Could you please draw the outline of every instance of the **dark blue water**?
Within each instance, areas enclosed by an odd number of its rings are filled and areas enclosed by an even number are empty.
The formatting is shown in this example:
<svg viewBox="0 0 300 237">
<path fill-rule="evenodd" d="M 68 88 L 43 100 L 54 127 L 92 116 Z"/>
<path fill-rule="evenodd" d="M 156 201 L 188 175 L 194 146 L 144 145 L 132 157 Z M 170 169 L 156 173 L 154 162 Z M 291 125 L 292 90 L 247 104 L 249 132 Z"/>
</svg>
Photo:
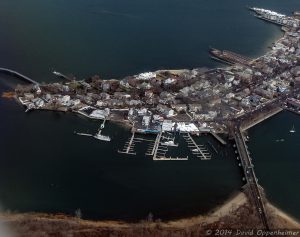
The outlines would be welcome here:
<svg viewBox="0 0 300 237">
<path fill-rule="evenodd" d="M 268 46 L 280 33 L 279 28 L 258 20 L 246 9 L 247 4 L 271 8 L 289 14 L 300 4 L 296 0 L 282 1 L 249 1 L 229 0 L 223 1 L 189 0 L 185 1 L 175 0 L 88 0 L 63 1 L 59 0 L 45 1 L 30 0 L 26 1 L 18 0 L 9 1 L 5 0 L 0 2 L 0 14 L 1 52 L 0 65 L 15 68 L 41 81 L 47 81 L 51 79 L 50 70 L 54 68 L 65 73 L 73 73 L 80 78 L 89 76 L 97 73 L 104 77 L 119 77 L 147 70 L 153 70 L 165 68 L 189 68 L 203 66 L 216 66 L 217 64 L 210 60 L 207 53 L 209 46 L 231 49 L 249 56 L 256 56 L 266 51 Z"/>
<path fill-rule="evenodd" d="M 300 183 L 300 176 L 299 172 L 300 166 L 300 116 L 289 112 L 283 112 L 250 129 L 249 134 L 250 138 L 249 147 L 251 151 L 256 172 L 259 178 L 259 182 L 264 188 L 268 198 L 272 203 L 298 218 L 300 217 L 300 206 L 298 201 L 300 198 L 300 193 L 297 185 Z M 289 133 L 293 126 L 295 127 L 297 133 Z"/>
<path fill-rule="evenodd" d="M 246 5 L 270 8 L 289 14 L 299 6 L 298 0 L 282 1 L 242 1 L 234 0 L 218 1 L 192 0 L 184 1 L 156 0 L 152 1 L 140 0 L 84 0 L 66 1 L 57 0 L 41 1 L 1 0 L 0 5 L 0 65 L 15 69 L 41 82 L 48 82 L 56 80 L 50 73 L 53 69 L 82 78 L 98 73 L 103 78 L 116 78 L 148 70 L 167 68 L 189 68 L 206 66 L 210 67 L 221 66 L 208 58 L 208 46 L 230 49 L 252 57 L 260 55 L 267 51 L 269 45 L 282 34 L 278 27 L 256 19 L 245 7 Z M 150 157 L 143 156 L 143 146 L 139 149 L 137 157 L 123 157 L 116 152 L 130 135 L 127 130 L 115 124 L 109 124 L 106 132 L 115 139 L 109 145 L 86 138 L 72 135 L 74 130 L 95 131 L 99 124 L 80 117 L 76 115 L 45 112 L 24 113 L 24 109 L 13 101 L 0 99 L 1 116 L 0 121 L 0 204 L 6 209 L 22 211 L 61 212 L 73 214 L 77 207 L 81 209 L 85 218 L 102 219 L 142 219 L 151 211 L 158 218 L 165 219 L 204 213 L 222 202 L 242 186 L 240 171 L 229 149 L 217 155 L 210 161 L 191 160 L 187 162 L 153 162 Z M 281 193 L 276 188 L 268 185 L 273 179 L 264 178 L 259 169 L 264 170 L 265 162 L 257 164 L 258 174 L 272 199 L 287 210 L 291 210 L 296 202 L 293 196 L 283 200 L 275 198 Z M 0 92 L 10 90 L 16 82 L 11 78 L 1 74 L 0 80 L 1 84 Z M 253 151 L 260 155 L 261 148 L 254 144 Z M 289 180 L 290 175 L 282 175 L 283 179 Z M 201 142 L 206 142 L 208 138 L 200 138 Z"/>
</svg>

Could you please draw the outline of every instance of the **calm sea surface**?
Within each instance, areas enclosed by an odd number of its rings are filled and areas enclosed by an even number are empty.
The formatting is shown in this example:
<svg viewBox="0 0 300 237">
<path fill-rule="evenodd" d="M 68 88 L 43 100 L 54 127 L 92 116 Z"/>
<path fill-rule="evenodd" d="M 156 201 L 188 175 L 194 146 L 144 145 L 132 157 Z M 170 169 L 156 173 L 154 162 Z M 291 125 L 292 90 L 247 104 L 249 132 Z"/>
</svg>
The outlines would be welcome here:
<svg viewBox="0 0 300 237">
<path fill-rule="evenodd" d="M 143 71 L 170 68 L 214 67 L 219 65 L 208 57 L 208 46 L 228 49 L 253 57 L 263 54 L 275 39 L 282 35 L 278 27 L 256 19 L 245 7 L 254 6 L 269 8 L 288 14 L 300 7 L 299 0 L 282 1 L 278 0 L 254 1 L 223 0 L 189 0 L 185 1 L 175 0 L 47 0 L 1 0 L 0 5 L 0 66 L 15 69 L 41 82 L 51 82 L 57 80 L 50 72 L 54 69 L 67 74 L 73 73 L 79 80 L 98 73 L 102 78 L 118 78 Z M 95 132 L 100 124 L 75 115 L 46 112 L 24 113 L 24 109 L 13 101 L 0 99 L 0 204 L 4 210 L 74 213 L 80 207 L 84 218 L 99 219 L 121 219 L 134 220 L 145 218 L 151 211 L 156 218 L 166 219 L 205 213 L 239 190 L 242 184 L 240 170 L 230 148 L 223 149 L 210 137 L 199 137 L 199 143 L 213 142 L 221 151 L 210 161 L 191 159 L 187 162 L 153 162 L 150 157 L 144 157 L 145 143 L 138 148 L 138 155 L 129 158 L 116 153 L 130 135 L 129 131 L 117 124 L 107 124 L 105 132 L 114 139 L 109 144 L 73 135 L 74 130 Z M 250 148 L 253 155 L 258 177 L 270 200 L 293 215 L 300 218 L 299 191 L 296 186 L 300 182 L 299 165 L 299 133 L 291 135 L 288 131 L 293 124 L 300 131 L 300 118 L 289 113 L 283 113 L 250 130 Z M 0 74 L 0 92 L 9 90 L 17 83 L 14 78 Z M 170 152 L 178 156 L 190 155 L 183 145 L 179 150 Z M 285 142 L 275 142 L 283 137 Z"/>
</svg>

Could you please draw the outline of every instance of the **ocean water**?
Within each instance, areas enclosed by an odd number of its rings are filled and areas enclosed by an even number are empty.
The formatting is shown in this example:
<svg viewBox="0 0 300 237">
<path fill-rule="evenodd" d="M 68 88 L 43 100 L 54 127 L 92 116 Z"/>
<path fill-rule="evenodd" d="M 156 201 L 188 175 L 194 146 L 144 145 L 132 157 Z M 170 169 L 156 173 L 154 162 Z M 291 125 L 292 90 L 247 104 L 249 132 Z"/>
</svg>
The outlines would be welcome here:
<svg viewBox="0 0 300 237">
<path fill-rule="evenodd" d="M 253 161 L 255 165 L 255 170 L 259 180 L 259 182 L 264 188 L 268 198 L 271 202 L 296 218 L 300 219 L 300 205 L 297 203 L 300 198 L 300 193 L 298 187 L 300 180 L 300 176 L 299 172 L 300 166 L 300 151 L 299 147 L 300 141 L 300 116 L 286 111 L 281 113 L 250 129 L 249 134 L 250 139 L 249 144 L 249 148 L 252 154 Z M 291 133 L 290 131 L 294 125 L 296 133 Z"/>
<path fill-rule="evenodd" d="M 1 0 L 0 5 L 0 66 L 14 69 L 40 82 L 50 82 L 58 80 L 50 73 L 54 69 L 67 74 L 74 74 L 79 80 L 98 73 L 103 78 L 117 78 L 149 70 L 172 68 L 215 67 L 221 65 L 209 59 L 208 50 L 209 46 L 232 50 L 251 57 L 256 57 L 267 51 L 272 42 L 282 34 L 279 27 L 257 19 L 246 9 L 246 5 L 268 8 L 289 14 L 300 6 L 297 0 L 282 1 L 278 0 L 254 1 L 227 0 L 223 1 L 188 0 L 183 2 L 178 0 L 84 0 L 49 0 L 41 1 Z M 144 218 L 152 211 L 155 218 L 168 219 L 204 213 L 223 202 L 242 186 L 241 173 L 229 147 L 224 149 L 210 137 L 200 137 L 198 142 L 205 143 L 209 140 L 221 149 L 219 154 L 214 154 L 212 161 L 202 161 L 195 159 L 185 162 L 155 162 L 144 156 L 145 144 L 138 148 L 138 156 L 129 157 L 120 155 L 116 152 L 130 135 L 129 131 L 117 124 L 107 124 L 106 131 L 114 140 L 109 145 L 95 140 L 73 135 L 74 131 L 95 131 L 100 124 L 72 114 L 41 112 L 24 113 L 24 109 L 13 101 L 0 98 L 0 151 L 0 204 L 5 210 L 74 213 L 76 209 L 81 208 L 84 218 L 97 219 L 117 219 L 136 220 Z M 296 195 L 289 195 L 283 199 L 278 196 L 282 190 L 272 184 L 274 178 L 264 173 L 270 169 L 269 160 L 274 157 L 276 161 L 292 163 L 291 159 L 283 160 L 275 156 L 269 156 L 259 142 L 261 128 L 258 126 L 251 130 L 251 151 L 255 156 L 255 164 L 258 176 L 270 199 L 294 215 L 299 217 L 298 190 Z M 287 193 L 292 192 L 293 185 L 299 177 L 295 166 L 291 165 L 283 172 L 278 171 L 281 167 L 275 164 L 272 169 L 280 173 L 282 182 L 292 184 L 284 187 Z M 17 83 L 14 78 L 0 74 L 0 92 L 8 91 Z M 276 129 L 268 132 L 271 142 L 278 136 Z M 173 151 L 179 156 L 188 152 L 182 145 L 182 150 Z M 290 125 L 285 118 L 280 118 L 276 123 Z M 289 157 L 290 151 L 287 145 L 285 156 Z M 289 142 L 294 148 L 298 139 Z M 290 115 L 285 116 L 296 121 L 297 117 Z"/>
</svg>

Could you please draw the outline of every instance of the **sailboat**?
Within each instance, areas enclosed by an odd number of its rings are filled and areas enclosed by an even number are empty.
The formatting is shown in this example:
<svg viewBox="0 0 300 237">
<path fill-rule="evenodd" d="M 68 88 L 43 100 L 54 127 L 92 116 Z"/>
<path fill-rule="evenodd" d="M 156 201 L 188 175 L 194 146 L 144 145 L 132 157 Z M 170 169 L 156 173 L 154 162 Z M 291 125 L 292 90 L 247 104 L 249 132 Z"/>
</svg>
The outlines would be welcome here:
<svg viewBox="0 0 300 237">
<path fill-rule="evenodd" d="M 293 126 L 290 131 L 290 133 L 295 133 L 296 131 L 294 125 Z"/>
</svg>

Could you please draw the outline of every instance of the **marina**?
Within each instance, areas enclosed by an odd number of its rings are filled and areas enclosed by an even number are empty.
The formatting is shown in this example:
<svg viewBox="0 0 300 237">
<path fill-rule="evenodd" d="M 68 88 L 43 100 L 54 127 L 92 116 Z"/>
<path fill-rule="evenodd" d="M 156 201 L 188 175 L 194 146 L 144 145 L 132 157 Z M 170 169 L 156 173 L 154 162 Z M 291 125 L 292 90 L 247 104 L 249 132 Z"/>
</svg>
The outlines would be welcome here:
<svg viewBox="0 0 300 237">
<path fill-rule="evenodd" d="M 191 133 L 186 133 L 188 134 L 184 134 L 183 137 L 186 141 L 188 145 L 189 148 L 194 155 L 196 155 L 196 157 L 201 159 L 202 160 L 210 160 L 212 157 L 211 153 L 208 150 L 205 145 L 198 145 L 195 141 L 190 134 Z"/>
<path fill-rule="evenodd" d="M 130 155 L 136 155 L 136 152 L 134 151 L 136 143 L 138 143 L 142 141 L 139 139 L 135 139 L 135 132 L 132 132 L 132 135 L 130 139 L 125 144 L 123 150 L 118 150 L 118 154 L 119 153 Z"/>
<path fill-rule="evenodd" d="M 191 147 L 187 146 L 181 142 L 182 138 L 177 136 L 174 141 L 162 138 L 167 135 L 164 131 L 156 145 L 156 137 L 160 133 L 141 136 L 137 134 L 127 134 L 129 131 L 114 127 L 110 122 L 108 129 L 98 130 L 98 123 L 88 110 L 81 114 L 94 120 L 81 119 L 83 117 L 74 118 L 68 113 L 61 114 L 55 113 L 44 115 L 44 112 L 28 113 L 25 115 L 16 113 L 15 117 L 17 121 L 13 121 L 12 116 L 3 116 L 3 124 L 5 124 L 3 132 L 13 135 L 15 130 L 19 132 L 22 127 L 23 134 L 18 135 L 20 140 L 28 141 L 29 145 L 22 146 L 19 153 L 11 144 L 15 144 L 15 138 L 13 139 L 8 135 L 6 141 L 2 144 L 4 152 L 1 172 L 3 175 L 2 179 L 3 197 L 4 208 L 19 209 L 23 206 L 14 201 L 16 197 L 24 195 L 21 189 L 15 190 L 11 196 L 11 188 L 16 185 L 18 179 L 13 172 L 9 160 L 19 169 L 17 164 L 20 163 L 20 167 L 24 166 L 24 169 L 28 170 L 30 174 L 20 180 L 20 186 L 27 189 L 34 201 L 33 204 L 26 202 L 27 210 L 38 210 L 40 205 L 48 205 L 42 211 L 52 211 L 57 212 L 64 211 L 73 215 L 76 208 L 81 207 L 85 218 L 127 218 L 124 214 L 136 208 L 136 212 L 132 211 L 132 215 L 138 218 L 144 217 L 149 209 L 149 203 L 153 204 L 151 211 L 159 218 L 166 218 L 162 215 L 173 209 L 174 203 L 177 205 L 176 201 L 171 204 L 172 196 L 180 197 L 179 205 L 182 205 L 183 213 L 190 215 L 193 211 L 197 210 L 198 214 L 203 212 L 202 207 L 212 207 L 206 203 L 210 203 L 216 202 L 216 200 L 225 200 L 228 190 L 228 195 L 235 190 L 239 189 L 240 185 L 240 173 L 235 164 L 231 164 L 232 159 L 219 159 L 224 153 L 221 149 L 227 149 L 227 134 L 217 129 L 217 135 L 221 137 L 225 143 L 223 147 L 223 142 L 216 138 L 220 143 L 208 143 L 205 138 L 198 138 L 190 134 L 196 144 L 190 143 Z M 186 64 L 182 65 L 180 60 L 176 61 L 176 55 L 170 52 L 174 52 L 172 48 L 170 49 L 169 58 L 167 59 L 162 56 L 153 63 L 146 62 L 141 59 L 141 65 L 137 65 L 132 69 L 129 64 L 139 61 L 140 54 L 134 51 L 149 55 L 149 58 L 156 56 L 165 49 L 165 45 L 162 47 L 158 46 L 159 52 L 154 49 L 152 53 L 146 50 L 142 51 L 137 44 L 137 49 L 129 49 L 129 51 L 133 50 L 132 54 L 124 49 L 124 54 L 128 55 L 128 61 L 123 59 L 119 61 L 114 59 L 114 65 L 110 67 L 107 64 L 112 60 L 101 60 L 104 62 L 99 63 L 99 52 L 101 52 L 101 57 L 105 58 L 114 57 L 114 51 L 109 49 L 110 55 L 105 55 L 105 49 L 110 47 L 105 42 L 106 38 L 101 36 L 105 46 L 103 50 L 96 32 L 95 34 L 95 41 L 98 46 L 97 50 L 96 57 L 91 56 L 88 60 L 85 54 L 82 56 L 82 60 L 87 59 L 88 63 L 79 67 L 74 58 L 66 61 L 66 55 L 78 55 L 86 52 L 86 49 L 81 51 L 79 42 L 73 42 L 79 47 L 75 47 L 76 51 L 62 55 L 60 60 L 57 54 L 62 51 L 57 52 L 52 49 L 50 55 L 47 49 L 47 55 L 49 54 L 49 58 L 57 58 L 57 64 L 55 67 L 65 71 L 74 70 L 77 76 L 81 73 L 81 78 L 85 78 L 99 71 L 102 79 L 108 76 L 116 78 L 145 70 L 144 65 L 149 65 L 146 70 L 150 70 L 158 68 L 179 67 L 179 68 L 197 66 L 200 64 L 212 66 L 215 62 L 212 60 L 207 60 L 207 47 L 209 44 L 218 45 L 215 47 L 225 47 L 229 49 L 246 55 L 250 58 L 255 57 L 261 53 L 263 47 L 258 47 L 258 45 L 265 44 L 270 38 L 278 37 L 279 30 L 272 28 L 268 31 L 268 24 L 264 22 L 256 25 L 256 21 L 251 21 L 252 19 L 248 17 L 249 13 L 243 13 L 243 9 L 236 9 L 235 6 L 230 8 L 241 12 L 242 19 L 247 19 L 243 23 L 243 27 L 233 28 L 240 32 L 239 40 L 239 44 L 232 43 L 237 37 L 234 31 L 230 32 L 230 28 L 223 32 L 215 28 L 213 33 L 227 34 L 228 41 L 224 38 L 219 43 L 216 39 L 215 42 L 211 43 L 216 37 L 203 42 L 198 41 L 205 38 L 203 33 L 205 26 L 201 29 L 201 33 L 199 38 L 194 39 L 194 35 L 191 37 L 200 45 L 195 48 L 181 46 L 184 51 L 179 51 L 178 55 L 186 55 Z M 276 173 L 276 169 L 271 169 L 272 165 L 267 166 L 262 162 L 267 162 L 266 156 L 272 156 L 272 162 L 286 163 L 286 159 L 279 158 L 270 150 L 270 154 L 264 154 L 265 158 L 257 156 L 258 151 L 267 150 L 271 148 L 263 147 L 258 144 L 254 144 L 249 150 L 254 153 L 256 148 L 256 155 L 251 155 L 255 161 L 256 170 L 262 167 L 260 172 L 257 172 L 260 182 L 267 191 L 268 196 L 276 196 L 277 191 L 269 195 L 269 190 L 276 189 L 272 185 L 272 181 L 268 181 L 268 177 L 264 177 L 264 172 L 267 168 L 273 172 L 272 177 L 274 180 L 278 177 L 282 177 L 284 184 L 292 182 L 283 174 L 284 170 L 279 167 L 280 175 Z M 23 59 L 27 55 L 32 55 L 24 48 L 24 55 L 20 55 L 20 61 L 23 61 L 20 65 L 9 63 L 2 65 L 13 65 L 12 68 L 30 75 L 43 81 L 51 83 L 54 79 L 43 75 L 54 62 L 34 61 L 30 57 Z M 290 133 L 293 123 L 295 126 L 293 130 L 297 130 L 299 126 L 297 122 L 283 120 L 278 122 L 276 128 L 284 125 L 284 123 L 288 123 L 287 127 L 283 128 L 285 133 L 275 135 L 275 129 L 269 132 L 270 140 L 274 143 L 278 140 L 277 146 L 287 146 L 287 144 L 297 144 L 295 139 L 298 135 L 298 131 L 295 133 Z M 193 157 L 199 155 L 199 148 L 203 148 L 211 152 L 207 157 L 212 156 L 211 162 L 201 162 L 201 159 L 193 159 Z M 203 107 L 202 109 L 200 120 L 206 121 L 210 121 L 210 116 L 209 111 L 214 111 L 214 107 Z M 98 100 L 102 100 L 106 94 L 96 95 L 102 98 L 94 101 L 94 97 L 89 95 L 85 98 L 80 98 L 84 103 L 91 98 L 93 103 L 94 110 L 98 109 L 102 110 L 106 105 L 99 107 L 94 106 Z M 182 117 L 165 117 L 173 114 L 162 107 L 161 110 L 164 115 L 164 119 L 186 122 Z M 99 136 L 105 134 L 114 139 L 111 143 L 99 142 L 94 142 L 98 133 Z M 289 7 L 284 8 L 280 5 L 289 5 L 290 3 L 277 3 L 273 5 L 269 3 L 274 9 L 283 10 L 287 15 L 290 10 Z M 43 48 L 50 49 L 53 43 L 53 39 L 50 45 L 47 45 L 47 40 L 37 37 L 37 41 L 43 42 L 44 45 L 39 49 L 42 55 Z M 79 127 L 84 128 L 84 132 L 76 133 L 81 136 L 91 137 L 94 139 L 84 139 L 73 135 L 73 131 Z M 172 100 L 172 90 L 171 93 L 165 95 L 163 99 L 167 106 Z M 208 192 L 206 198 L 202 198 L 201 195 L 196 196 L 199 191 L 199 187 Z M 143 159 L 144 150 L 144 145 L 149 145 L 147 152 L 151 159 Z M 153 115 L 150 121 L 149 131 L 159 131 L 159 126 L 155 127 L 152 125 Z M 264 132 L 257 137 L 250 136 L 250 142 L 257 141 L 264 136 Z M 160 165 L 159 162 L 150 162 L 153 160 L 158 161 L 189 160 L 189 162 L 162 162 Z M 26 160 L 32 167 L 17 159 L 26 153 Z M 292 148 L 293 153 L 290 149 L 286 149 L 286 158 L 291 153 L 297 154 L 296 149 Z M 185 154 L 180 157 L 180 152 L 187 148 L 190 154 L 184 158 Z M 197 53 L 192 61 L 189 52 L 199 52 L 204 51 L 203 55 Z M 173 113 L 181 115 L 179 111 L 181 105 L 176 105 Z M 39 138 L 45 134 L 44 139 L 47 143 L 46 145 L 41 143 L 40 139 L 35 139 L 34 136 Z M 80 192 L 94 195 L 86 195 L 90 197 L 81 202 L 85 197 L 78 195 Z M 114 18 L 118 19 L 118 15 L 112 16 L 94 16 L 92 17 L 107 18 Z M 125 148 L 120 151 L 125 151 L 125 155 L 117 152 L 118 148 L 125 144 Z M 293 180 L 297 180 L 297 175 L 291 172 L 288 176 Z M 35 148 L 35 154 L 26 148 L 33 145 L 29 144 L 34 144 Z M 36 172 L 41 177 L 40 182 L 34 182 Z M 136 159 L 126 159 L 126 154 L 131 155 L 136 155 Z M 69 196 L 69 192 L 73 197 L 74 201 L 65 202 Z M 106 100 L 118 103 L 112 95 Z M 144 34 L 151 39 L 151 35 L 147 34 L 148 29 L 146 24 Z M 188 193 L 193 193 L 194 197 L 184 197 L 187 195 L 179 195 Z M 122 202 L 126 205 L 130 206 L 129 210 L 124 210 L 124 206 L 120 203 Z M 37 69 L 28 72 L 23 68 L 31 69 L 32 65 Z M 129 110 L 121 106 L 112 110 Z M 89 10 L 83 9 L 82 14 L 88 19 L 89 16 L 84 14 Z M 62 45 L 64 43 L 64 34 L 60 33 Z M 132 97 L 128 102 L 136 103 L 136 98 Z M 28 107 L 25 111 L 32 111 L 36 107 Z M 175 62 L 170 65 L 163 62 L 170 62 L 174 58 Z M 174 76 L 166 75 L 166 79 L 174 79 Z M 45 154 L 42 162 L 38 154 Z M 73 190 L 73 185 L 68 182 L 70 180 L 77 185 Z M 207 185 L 201 180 L 210 180 L 209 185 Z M 40 204 L 42 193 L 46 193 L 42 199 L 44 203 Z M 105 85 L 96 88 L 104 88 L 109 93 L 110 89 L 105 88 Z M 137 17 L 143 16 L 144 12 L 140 11 Z M 261 120 L 256 120 L 255 125 L 266 119 L 265 118 Z M 282 201 L 279 197 L 279 200 L 277 204 L 281 207 Z M 101 189 L 97 190 L 94 189 L 101 183 Z M 80 24 L 77 24 L 76 28 L 80 33 Z M 149 46 L 149 42 L 141 46 L 146 48 Z M 190 203 L 191 199 L 195 204 L 190 204 L 190 208 L 186 203 Z M 59 138 L 59 142 L 57 137 L 64 137 L 63 143 Z M 256 47 L 250 48 L 249 41 Z M 126 94 L 118 95 L 121 98 L 125 98 Z M 191 99 L 193 99 L 190 92 L 186 92 Z M 6 49 L 3 54 L 9 61 L 9 56 L 5 55 Z M 291 200 L 296 197 L 289 193 Z M 212 78 L 217 78 L 220 74 L 215 74 Z M 226 93 L 222 98 L 222 103 L 224 103 Z M 276 186 L 280 189 L 280 185 L 281 179 Z M 79 89 L 85 90 L 85 87 L 81 85 Z M 294 160 L 290 159 L 289 163 L 294 164 Z M 131 19 L 122 19 L 127 23 Z M 43 35 L 32 32 L 31 32 L 32 35 Z M 212 125 L 208 122 L 208 131 Z M 121 51 L 115 44 L 116 51 Z M 299 213 L 296 206 L 294 213 Z M 11 109 L 6 112 L 14 114 Z M 220 119 L 218 122 L 222 124 L 224 120 Z M 232 101 L 238 101 L 238 94 L 235 99 Z M 196 116 L 192 116 L 193 119 L 200 119 Z M 25 34 L 25 42 L 29 41 Z M 165 85 L 167 89 L 173 85 Z M 197 116 L 197 106 L 195 106 L 195 112 Z M 222 8 L 228 8 L 220 3 Z M 126 34 L 131 31 L 126 28 Z M 28 135 L 29 133 L 33 135 L 29 139 Z M 221 180 L 219 176 L 227 177 Z M 171 179 L 175 182 L 169 185 Z M 15 34 L 21 39 L 22 35 Z M 142 105 L 135 105 L 136 109 Z M 285 203 L 292 203 L 288 199 Z M 180 32 L 173 31 L 176 33 L 180 36 Z M 82 157 L 84 157 L 84 162 L 81 163 Z M 47 189 L 50 183 L 52 188 Z M 112 42 L 114 37 L 108 39 Z M 172 16 L 173 22 L 177 21 Z M 177 44 L 173 47 L 180 48 Z M 226 76 L 224 71 L 221 76 Z M 255 121 L 255 114 L 253 118 L 252 122 Z M 54 158 L 59 154 L 59 159 Z M 230 190 L 230 185 L 235 186 Z M 67 15 L 68 11 L 62 11 Z M 230 15 L 225 19 L 231 19 Z M 55 35 L 58 32 L 50 32 Z M 91 32 L 85 32 L 85 36 Z M 162 35 L 166 38 L 166 32 Z M 75 41 L 79 37 L 73 37 Z M 32 58 L 40 54 L 34 54 Z M 43 64 L 45 64 L 45 70 L 43 70 Z M 59 111 L 55 107 L 53 111 Z M 48 166 L 51 171 L 47 172 Z M 196 125 L 201 127 L 202 123 Z M 91 132 L 87 131 L 97 131 L 97 133 Z M 211 199 L 209 195 L 216 198 Z M 258 1 L 256 5 L 261 5 Z M 107 22 L 101 18 L 102 22 Z M 121 37 L 125 37 L 121 32 Z M 118 55 L 118 57 L 122 57 L 122 54 Z M 203 83 L 203 87 L 208 86 Z M 213 87 L 207 89 L 208 92 Z M 26 126 L 26 124 L 30 123 L 30 126 Z M 276 150 L 279 155 L 280 150 Z M 287 170 L 292 170 L 292 166 Z M 53 170 L 56 170 L 55 174 L 53 174 Z M 219 177 L 215 177 L 217 172 Z M 7 181 L 5 177 L 10 177 Z M 220 197 L 220 193 L 225 196 Z M 63 199 L 59 198 L 55 199 L 57 197 L 63 197 Z M 162 201 L 165 196 L 166 201 Z M 63 208 L 68 206 L 68 210 Z M 127 204 L 132 202 L 134 205 Z M 200 7 L 197 11 L 203 9 Z M 200 14 L 194 14 L 198 17 Z M 37 26 L 33 29 L 39 29 Z M 242 38 L 244 34 L 246 39 Z M 188 111 L 187 114 L 193 114 Z M 148 17 L 152 20 L 155 18 Z M 10 158 L 5 160 L 4 157 Z M 237 109 L 234 113 L 238 113 Z M 178 155 L 175 151 L 179 151 Z M 86 169 L 89 173 L 85 173 Z M 136 25 L 133 30 L 136 30 Z M 5 39 L 5 34 L 2 38 Z M 207 61 L 207 64 L 202 63 Z M 179 77 L 178 81 L 182 80 Z M 77 111 L 76 106 L 74 111 Z M 101 115 L 96 113 L 96 116 Z M 144 115 L 149 117 L 149 114 Z M 176 190 L 176 193 L 171 191 Z M 154 159 L 154 152 L 156 155 Z M 110 157 L 117 157 L 113 159 Z M 139 190 L 146 190 L 142 192 Z M 56 97 L 52 100 L 55 101 Z M 236 20 L 234 16 L 233 20 Z M 74 149 L 75 145 L 77 149 Z M 271 183 L 268 187 L 268 183 Z M 52 206 L 52 203 L 56 204 Z"/>
</svg>

